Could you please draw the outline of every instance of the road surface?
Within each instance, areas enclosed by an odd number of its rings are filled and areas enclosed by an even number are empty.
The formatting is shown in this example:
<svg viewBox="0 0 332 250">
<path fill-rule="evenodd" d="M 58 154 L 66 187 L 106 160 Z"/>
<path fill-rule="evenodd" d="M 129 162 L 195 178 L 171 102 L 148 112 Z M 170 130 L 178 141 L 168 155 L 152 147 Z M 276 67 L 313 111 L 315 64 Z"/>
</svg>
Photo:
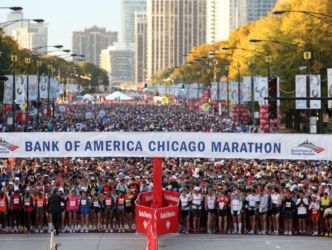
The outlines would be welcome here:
<svg viewBox="0 0 332 250">
<path fill-rule="evenodd" d="M 211 250 L 216 249 L 245 250 L 300 250 L 323 250 L 331 249 L 332 238 L 305 236 L 283 236 L 241 235 L 223 235 L 191 234 L 187 235 L 181 234 L 173 234 L 159 237 L 159 250 L 196 250 L 207 249 Z M 126 249 L 134 250 L 145 250 L 146 238 L 144 234 L 114 233 L 113 234 L 93 233 L 85 234 L 79 233 L 73 234 L 61 234 L 55 238 L 55 243 L 62 243 L 60 250 L 116 250 Z M 50 234 L 34 234 L 28 235 L 16 234 L 2 234 L 0 237 L 0 250 L 45 250 L 49 249 Z"/>
</svg>

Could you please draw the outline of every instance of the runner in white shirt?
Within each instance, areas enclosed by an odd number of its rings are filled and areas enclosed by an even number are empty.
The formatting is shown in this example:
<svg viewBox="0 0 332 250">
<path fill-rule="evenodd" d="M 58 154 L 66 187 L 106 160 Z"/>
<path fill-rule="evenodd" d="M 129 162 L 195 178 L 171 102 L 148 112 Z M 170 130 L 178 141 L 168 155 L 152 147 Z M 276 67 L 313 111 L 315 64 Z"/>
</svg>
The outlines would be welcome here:
<svg viewBox="0 0 332 250">
<path fill-rule="evenodd" d="M 205 196 L 205 210 L 206 210 L 208 214 L 207 223 L 207 231 L 210 235 L 212 232 L 212 224 L 213 224 L 216 206 L 216 197 L 213 190 L 210 188 L 209 187 L 208 193 L 209 194 Z"/>
<path fill-rule="evenodd" d="M 241 234 L 242 227 L 241 218 L 241 212 L 243 204 L 240 196 L 239 195 L 239 191 L 237 190 L 235 190 L 234 195 L 231 200 L 231 212 L 233 220 L 234 229 L 233 233 L 236 234 L 236 233 Z"/>
<path fill-rule="evenodd" d="M 250 220 L 251 232 L 250 230 L 249 234 L 254 234 L 255 230 L 255 226 L 257 211 L 259 205 L 260 199 L 259 195 L 257 194 L 255 189 L 252 189 L 250 194 L 247 196 L 246 200 L 248 203 L 248 212 Z"/>
</svg>

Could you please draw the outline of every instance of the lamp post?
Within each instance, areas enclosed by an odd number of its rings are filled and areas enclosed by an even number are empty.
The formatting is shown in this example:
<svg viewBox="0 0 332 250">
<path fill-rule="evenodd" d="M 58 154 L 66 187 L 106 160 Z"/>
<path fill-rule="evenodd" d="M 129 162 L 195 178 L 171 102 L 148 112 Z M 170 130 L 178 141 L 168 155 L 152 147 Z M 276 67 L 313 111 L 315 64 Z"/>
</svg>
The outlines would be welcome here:
<svg viewBox="0 0 332 250">
<path fill-rule="evenodd" d="M 37 61 L 37 66 L 38 78 L 37 89 L 38 87 L 37 91 L 38 95 L 37 93 L 37 119 L 36 123 L 37 121 L 37 126 L 39 125 L 39 121 L 40 105 L 41 105 L 40 98 L 40 68 L 42 65 L 42 61 L 38 60 L 40 61 Z"/>
<path fill-rule="evenodd" d="M 237 47 L 221 47 L 221 51 L 222 49 L 224 51 L 233 49 L 234 50 L 242 50 L 247 52 L 253 55 L 253 56 L 266 63 L 267 67 L 267 75 L 270 76 L 271 76 L 271 72 L 270 65 L 272 61 L 272 59 L 271 55 L 265 54 L 265 53 L 254 50 L 249 49 L 245 48 Z M 265 57 L 264 59 L 260 56 L 258 55 L 261 55 Z"/>
<path fill-rule="evenodd" d="M 15 115 L 15 100 L 16 78 L 15 74 L 16 68 L 16 64 L 18 59 L 16 54 L 11 56 L 11 60 L 13 63 L 13 80 L 12 97 L 12 132 L 15 132 L 15 128 L 16 128 L 15 124 L 16 120 Z"/>
<path fill-rule="evenodd" d="M 241 102 L 241 95 L 240 80 L 241 82 L 240 68 L 241 66 L 239 62 L 238 62 L 237 66 L 238 72 L 238 123 L 240 126 L 241 120 L 240 110 Z"/>
<path fill-rule="evenodd" d="M 50 100 L 50 83 L 51 75 L 53 67 L 53 65 L 52 64 L 48 64 L 47 69 L 48 67 L 48 82 L 47 97 L 47 116 L 49 116 Z"/>
<path fill-rule="evenodd" d="M 226 75 L 226 90 L 227 94 L 226 92 L 227 106 L 227 119 L 229 119 L 229 113 L 230 109 L 229 100 L 230 102 L 229 97 L 229 67 L 230 67 L 228 64 L 226 67 L 225 65 Z"/>
<path fill-rule="evenodd" d="M 29 74 L 27 74 L 27 104 L 26 109 L 27 109 L 26 124 L 26 128 L 27 130 L 25 131 L 28 131 L 29 117 Z M 28 68 L 31 62 L 31 59 L 29 58 L 25 58 L 25 63 L 27 66 L 26 65 L 26 70 L 28 70 Z"/>
</svg>

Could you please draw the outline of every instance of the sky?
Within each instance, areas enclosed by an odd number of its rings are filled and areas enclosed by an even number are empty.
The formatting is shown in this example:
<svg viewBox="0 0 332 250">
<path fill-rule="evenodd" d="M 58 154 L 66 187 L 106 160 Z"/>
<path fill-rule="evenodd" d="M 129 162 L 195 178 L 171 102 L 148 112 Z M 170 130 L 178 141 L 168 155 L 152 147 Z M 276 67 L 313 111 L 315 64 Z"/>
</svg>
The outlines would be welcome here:
<svg viewBox="0 0 332 250">
<path fill-rule="evenodd" d="M 24 18 L 31 19 L 44 19 L 46 24 L 48 24 L 48 46 L 57 45 L 64 45 L 63 49 L 72 49 L 72 31 L 84 31 L 85 28 L 90 28 L 95 25 L 101 28 L 106 28 L 106 31 L 119 31 L 118 40 L 121 41 L 121 0 L 52 0 L 0 0 L 0 7 L 7 7 L 18 6 L 23 8 Z M 8 9 L 0 9 L 0 23 L 7 21 L 7 15 L 12 11 Z"/>
</svg>

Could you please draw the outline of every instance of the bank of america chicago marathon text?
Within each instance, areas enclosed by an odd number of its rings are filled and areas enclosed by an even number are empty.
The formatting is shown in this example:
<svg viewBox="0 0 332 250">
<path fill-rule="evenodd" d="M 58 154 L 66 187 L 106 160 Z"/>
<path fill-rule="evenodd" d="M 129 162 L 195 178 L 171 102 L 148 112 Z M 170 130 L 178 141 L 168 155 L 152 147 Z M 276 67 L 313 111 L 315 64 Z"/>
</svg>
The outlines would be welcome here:
<svg viewBox="0 0 332 250">
<path fill-rule="evenodd" d="M 224 153 L 272 153 L 281 154 L 281 143 L 259 142 L 218 142 L 214 141 L 210 142 L 200 141 L 199 142 L 193 141 L 148 141 L 147 144 L 140 141 L 135 141 L 127 140 L 129 141 L 113 140 L 95 140 L 91 141 L 67 141 L 63 142 L 59 141 L 40 141 L 36 142 L 28 141 L 25 142 L 25 152 L 53 152 L 60 151 L 60 145 L 63 145 L 64 150 L 69 151 L 101 152 L 105 151 L 119 152 L 147 151 L 154 152 L 204 152 L 208 150 L 207 143 L 210 143 L 210 148 L 211 152 Z"/>
</svg>

